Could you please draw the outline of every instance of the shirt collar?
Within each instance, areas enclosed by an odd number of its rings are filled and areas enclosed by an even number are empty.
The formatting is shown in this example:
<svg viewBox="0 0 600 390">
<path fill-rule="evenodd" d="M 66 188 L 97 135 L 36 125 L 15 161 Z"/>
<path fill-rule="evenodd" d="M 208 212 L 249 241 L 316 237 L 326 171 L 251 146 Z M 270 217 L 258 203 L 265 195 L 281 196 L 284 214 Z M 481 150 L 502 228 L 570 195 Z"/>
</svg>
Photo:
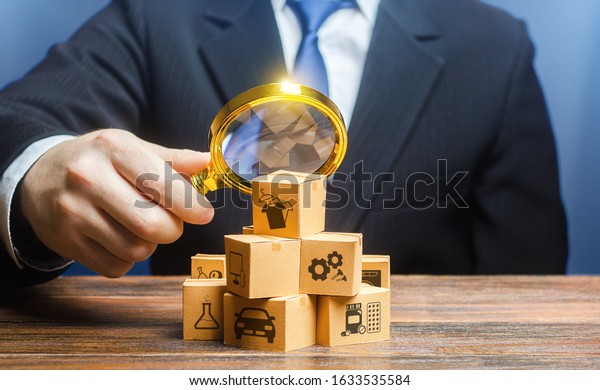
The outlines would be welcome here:
<svg viewBox="0 0 600 390">
<path fill-rule="evenodd" d="M 380 2 L 380 0 L 356 0 L 360 10 L 372 26 L 374 26 L 377 13 Z"/>
<path fill-rule="evenodd" d="M 378 8 L 381 0 L 356 0 L 359 9 L 372 26 L 374 26 Z M 282 11 L 286 6 L 286 0 L 271 0 L 274 9 Z"/>
</svg>

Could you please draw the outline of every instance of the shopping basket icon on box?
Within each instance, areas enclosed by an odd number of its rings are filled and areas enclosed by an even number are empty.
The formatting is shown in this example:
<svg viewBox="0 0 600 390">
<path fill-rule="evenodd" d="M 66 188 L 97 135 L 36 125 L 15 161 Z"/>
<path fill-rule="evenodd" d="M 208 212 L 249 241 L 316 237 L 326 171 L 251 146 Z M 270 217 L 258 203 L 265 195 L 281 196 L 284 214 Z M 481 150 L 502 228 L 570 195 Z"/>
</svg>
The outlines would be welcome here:
<svg viewBox="0 0 600 390">
<path fill-rule="evenodd" d="M 265 194 L 263 189 L 261 189 L 261 195 L 258 202 L 266 204 L 262 208 L 262 213 L 266 213 L 266 214 L 270 229 L 281 229 L 286 227 L 286 224 L 289 213 L 294 210 L 294 206 L 291 201 L 281 201 L 280 198 L 272 196 L 271 194 Z"/>
</svg>

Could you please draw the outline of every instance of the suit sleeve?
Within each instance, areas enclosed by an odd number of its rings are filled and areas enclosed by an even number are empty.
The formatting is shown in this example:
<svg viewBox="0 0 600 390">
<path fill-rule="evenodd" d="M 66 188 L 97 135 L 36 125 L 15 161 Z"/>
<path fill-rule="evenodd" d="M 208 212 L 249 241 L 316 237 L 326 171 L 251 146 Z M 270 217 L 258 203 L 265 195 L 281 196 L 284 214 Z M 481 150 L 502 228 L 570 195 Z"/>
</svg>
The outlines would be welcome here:
<svg viewBox="0 0 600 390">
<path fill-rule="evenodd" d="M 0 173 L 5 172 L 8 166 L 31 144 L 46 137 L 62 134 L 80 134 L 102 128 L 119 128 L 137 132 L 148 111 L 148 77 L 144 33 L 145 29 L 142 2 L 122 0 L 113 2 L 84 25 L 67 43 L 55 45 L 49 52 L 46 58 L 22 79 L 0 91 L 0 139 Z M 15 265 L 6 249 L 2 248 L 0 255 L 0 283 L 25 284 L 46 280 L 55 275 L 40 275 L 41 272 L 27 267 L 20 269 Z"/>
<path fill-rule="evenodd" d="M 567 254 L 566 221 L 560 196 L 556 150 L 554 139 L 542 91 L 532 64 L 534 50 L 523 23 L 521 23 L 522 37 L 519 53 L 516 58 L 510 86 L 507 91 L 501 127 L 494 144 L 477 178 L 474 201 L 473 241 L 475 256 L 477 260 L 476 272 L 480 274 L 508 273 L 555 274 L 565 273 Z"/>
</svg>

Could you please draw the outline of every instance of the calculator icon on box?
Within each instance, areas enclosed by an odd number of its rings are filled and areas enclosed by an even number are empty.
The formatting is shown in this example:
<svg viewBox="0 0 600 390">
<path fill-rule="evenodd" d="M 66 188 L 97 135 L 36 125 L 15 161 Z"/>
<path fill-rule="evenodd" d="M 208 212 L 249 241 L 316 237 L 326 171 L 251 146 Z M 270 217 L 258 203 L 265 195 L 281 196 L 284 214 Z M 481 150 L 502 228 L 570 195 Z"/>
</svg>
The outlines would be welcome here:
<svg viewBox="0 0 600 390">
<path fill-rule="evenodd" d="M 372 302 L 367 304 L 367 333 L 377 333 L 381 331 L 381 302 Z"/>
</svg>

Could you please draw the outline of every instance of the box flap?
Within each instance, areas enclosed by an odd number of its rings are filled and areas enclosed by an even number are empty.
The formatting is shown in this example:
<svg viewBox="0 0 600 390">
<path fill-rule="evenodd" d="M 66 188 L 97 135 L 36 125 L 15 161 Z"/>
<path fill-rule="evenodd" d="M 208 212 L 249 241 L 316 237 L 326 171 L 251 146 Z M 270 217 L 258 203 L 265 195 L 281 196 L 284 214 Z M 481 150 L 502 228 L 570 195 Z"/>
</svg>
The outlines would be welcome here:
<svg viewBox="0 0 600 390">
<path fill-rule="evenodd" d="M 291 301 L 299 299 L 300 300 L 304 300 L 309 298 L 308 294 L 299 294 L 295 295 L 285 296 L 280 297 L 270 298 L 270 300 L 277 301 Z"/>
<path fill-rule="evenodd" d="M 183 284 L 183 286 L 226 286 L 226 281 L 225 277 L 220 279 L 186 279 Z"/>
<path fill-rule="evenodd" d="M 322 232 L 305 238 L 306 240 L 327 241 L 353 242 L 355 242 L 358 236 L 358 241 L 362 242 L 362 233 L 348 233 L 326 232 Z"/>
<path fill-rule="evenodd" d="M 293 185 L 311 181 L 324 179 L 326 176 L 314 173 L 306 173 L 283 170 L 279 170 L 269 174 L 256 177 L 253 181 L 262 182 L 272 182 L 276 176 L 277 182 L 283 184 L 293 184 Z"/>
<path fill-rule="evenodd" d="M 388 255 L 371 255 L 363 254 L 362 259 L 363 262 L 390 262 L 390 256 Z"/>
<path fill-rule="evenodd" d="M 209 254 L 197 253 L 197 254 L 192 256 L 192 258 L 211 259 L 223 259 L 225 258 L 225 254 Z"/>
<path fill-rule="evenodd" d="M 297 239 L 277 237 L 273 236 L 266 235 L 244 234 L 236 234 L 232 235 L 226 235 L 223 237 L 232 239 L 239 242 L 246 243 L 262 243 L 267 242 L 296 241 Z"/>
</svg>

